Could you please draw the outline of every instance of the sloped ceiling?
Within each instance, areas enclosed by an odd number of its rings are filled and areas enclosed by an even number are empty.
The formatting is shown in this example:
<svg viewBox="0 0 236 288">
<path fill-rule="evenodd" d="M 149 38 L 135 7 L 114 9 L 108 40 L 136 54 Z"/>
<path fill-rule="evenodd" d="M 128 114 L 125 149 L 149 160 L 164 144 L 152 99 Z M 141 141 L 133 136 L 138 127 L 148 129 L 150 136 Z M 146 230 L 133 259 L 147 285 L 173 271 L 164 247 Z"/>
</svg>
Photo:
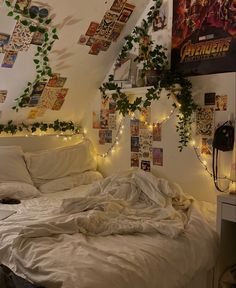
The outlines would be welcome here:
<svg viewBox="0 0 236 288">
<path fill-rule="evenodd" d="M 69 0 L 65 1 L 59 0 L 49 0 L 47 1 L 33 1 L 32 4 L 43 7 L 49 7 L 53 20 L 53 25 L 58 28 L 59 39 L 55 43 L 52 51 L 50 55 L 50 62 L 54 73 L 61 73 L 62 77 L 67 77 L 67 81 L 65 85 L 69 90 L 66 100 L 60 111 L 54 111 L 48 110 L 42 118 L 36 120 L 50 121 L 58 118 L 62 120 L 82 120 L 86 113 L 87 104 L 94 97 L 98 97 L 98 88 L 111 67 L 124 42 L 124 37 L 130 33 L 150 0 L 129 0 L 128 2 L 136 6 L 134 12 L 129 20 L 117 42 L 113 42 L 107 52 L 102 52 L 96 56 L 88 54 L 89 47 L 77 44 L 80 35 L 85 33 L 91 21 L 101 22 L 105 12 L 111 7 L 113 0 Z M 20 52 L 16 62 L 12 69 L 0 67 L 0 90 L 8 90 L 8 96 L 4 104 L 0 104 L 0 111 L 2 111 L 0 122 L 4 122 L 11 119 L 19 121 L 25 120 L 30 109 L 26 108 L 22 109 L 17 113 L 10 108 L 14 105 L 14 99 L 20 96 L 28 81 L 33 81 L 35 74 L 35 68 L 32 60 L 36 49 L 32 44 L 28 52 Z M 3 7 L 0 11 L 0 32 L 11 34 L 15 25 L 15 21 L 7 16 L 7 9 Z M 0 56 L 0 63 L 3 58 L 3 52 Z"/>
</svg>

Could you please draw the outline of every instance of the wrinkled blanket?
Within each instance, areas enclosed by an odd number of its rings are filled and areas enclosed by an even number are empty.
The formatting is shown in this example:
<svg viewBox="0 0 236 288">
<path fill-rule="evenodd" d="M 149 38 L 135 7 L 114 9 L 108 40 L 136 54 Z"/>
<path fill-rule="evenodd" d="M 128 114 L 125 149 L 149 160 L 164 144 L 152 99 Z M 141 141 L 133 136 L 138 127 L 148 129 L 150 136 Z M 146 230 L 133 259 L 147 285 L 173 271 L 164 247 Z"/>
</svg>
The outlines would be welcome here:
<svg viewBox="0 0 236 288">
<path fill-rule="evenodd" d="M 149 233 L 158 232 L 173 238 L 183 232 L 188 219 L 188 210 L 191 204 L 191 198 L 184 195 L 180 188 L 176 185 L 171 185 L 167 180 L 158 178 L 149 173 L 138 170 L 134 172 L 128 172 L 123 175 L 119 174 L 109 177 L 92 187 L 92 196 L 80 198 L 67 199 L 63 201 L 61 209 L 61 215 L 53 218 L 48 221 L 29 226 L 24 229 L 21 234 L 24 237 L 42 237 L 64 233 L 69 234 L 80 232 L 89 235 L 101 235 L 142 233 Z"/>
</svg>

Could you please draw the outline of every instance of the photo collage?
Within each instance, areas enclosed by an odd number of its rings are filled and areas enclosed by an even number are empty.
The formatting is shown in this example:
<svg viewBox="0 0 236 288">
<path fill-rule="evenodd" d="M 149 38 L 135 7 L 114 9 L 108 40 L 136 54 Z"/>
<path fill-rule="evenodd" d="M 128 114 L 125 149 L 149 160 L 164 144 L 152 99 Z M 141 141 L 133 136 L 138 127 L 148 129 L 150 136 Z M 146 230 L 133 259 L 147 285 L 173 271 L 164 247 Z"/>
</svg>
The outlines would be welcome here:
<svg viewBox="0 0 236 288">
<path fill-rule="evenodd" d="M 115 0 L 109 10 L 105 14 L 100 22 L 95 21 L 91 21 L 86 33 L 81 35 L 78 41 L 78 44 L 88 46 L 90 47 L 88 53 L 92 55 L 98 55 L 102 51 L 107 51 L 109 48 L 112 42 L 116 41 L 119 37 L 127 22 L 135 9 L 134 5 L 128 3 L 127 0 Z"/>
</svg>

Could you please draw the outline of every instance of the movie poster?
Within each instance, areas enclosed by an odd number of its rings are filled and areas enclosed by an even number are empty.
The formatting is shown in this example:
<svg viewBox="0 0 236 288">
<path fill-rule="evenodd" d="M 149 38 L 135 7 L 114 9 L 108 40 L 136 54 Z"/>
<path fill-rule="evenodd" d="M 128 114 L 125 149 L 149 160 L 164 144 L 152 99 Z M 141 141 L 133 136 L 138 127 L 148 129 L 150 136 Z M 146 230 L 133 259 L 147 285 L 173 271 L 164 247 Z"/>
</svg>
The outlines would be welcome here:
<svg viewBox="0 0 236 288">
<path fill-rule="evenodd" d="M 201 75 L 226 72 L 232 72 L 236 71 L 236 17 L 235 0 L 207 0 L 203 1 L 185 0 L 173 0 L 173 17 L 172 40 L 172 70 L 180 72 L 187 76 L 194 75 Z"/>
</svg>

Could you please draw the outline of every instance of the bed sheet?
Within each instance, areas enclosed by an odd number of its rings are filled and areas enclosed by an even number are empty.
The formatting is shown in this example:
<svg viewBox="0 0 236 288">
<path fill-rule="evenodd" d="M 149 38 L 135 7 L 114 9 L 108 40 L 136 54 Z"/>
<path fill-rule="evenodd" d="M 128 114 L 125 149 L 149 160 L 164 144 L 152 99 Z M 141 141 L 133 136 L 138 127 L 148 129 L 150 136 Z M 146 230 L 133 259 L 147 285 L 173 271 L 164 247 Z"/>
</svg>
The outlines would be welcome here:
<svg viewBox="0 0 236 288">
<path fill-rule="evenodd" d="M 2 263 L 8 266 L 21 276 L 25 277 L 29 280 L 49 288 L 111 288 L 128 288 L 132 287 L 139 288 L 177 288 L 186 286 L 197 273 L 210 270 L 214 266 L 217 254 L 218 244 L 215 228 L 215 205 L 205 202 L 195 201 L 193 214 L 185 232 L 175 239 L 171 239 L 158 233 L 148 234 L 98 236 L 94 237 L 78 233 L 70 235 L 64 234 L 51 237 L 31 238 L 22 248 L 21 255 L 24 255 L 24 259 L 18 259 L 12 245 L 17 236 L 23 227 L 35 223 L 40 219 L 45 221 L 56 214 L 61 205 L 63 199 L 88 195 L 91 185 L 82 185 L 82 186 L 66 191 L 43 195 L 43 197 L 22 201 L 21 205 L 14 205 L 4 206 L 4 209 L 17 210 L 17 213 L 0 222 L 0 258 Z M 202 226 L 201 217 L 201 212 L 204 213 L 206 225 Z"/>
</svg>

